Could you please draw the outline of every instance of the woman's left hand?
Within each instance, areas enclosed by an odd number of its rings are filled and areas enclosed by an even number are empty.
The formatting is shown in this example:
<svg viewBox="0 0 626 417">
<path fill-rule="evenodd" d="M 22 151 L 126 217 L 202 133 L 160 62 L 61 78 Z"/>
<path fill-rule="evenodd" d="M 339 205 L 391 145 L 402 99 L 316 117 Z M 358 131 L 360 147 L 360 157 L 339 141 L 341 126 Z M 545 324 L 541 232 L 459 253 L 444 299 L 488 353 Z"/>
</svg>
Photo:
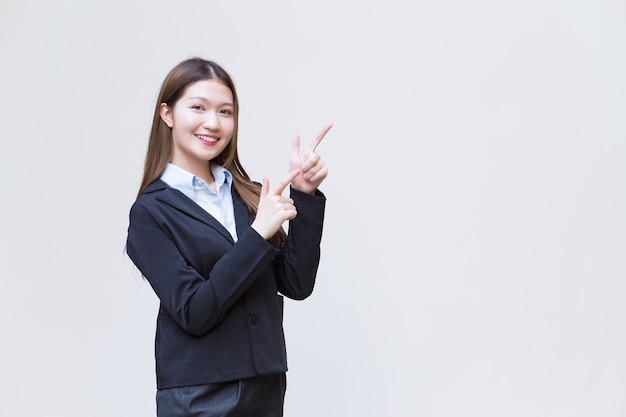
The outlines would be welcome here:
<svg viewBox="0 0 626 417">
<path fill-rule="evenodd" d="M 315 192 L 321 183 L 327 176 L 328 170 L 320 156 L 315 151 L 317 147 L 325 136 L 328 131 L 332 128 L 332 124 L 327 124 L 301 155 L 300 150 L 300 138 L 297 134 L 293 139 L 292 150 L 289 167 L 289 173 L 297 169 L 302 172 L 292 180 L 291 185 L 294 189 L 311 194 Z"/>
</svg>

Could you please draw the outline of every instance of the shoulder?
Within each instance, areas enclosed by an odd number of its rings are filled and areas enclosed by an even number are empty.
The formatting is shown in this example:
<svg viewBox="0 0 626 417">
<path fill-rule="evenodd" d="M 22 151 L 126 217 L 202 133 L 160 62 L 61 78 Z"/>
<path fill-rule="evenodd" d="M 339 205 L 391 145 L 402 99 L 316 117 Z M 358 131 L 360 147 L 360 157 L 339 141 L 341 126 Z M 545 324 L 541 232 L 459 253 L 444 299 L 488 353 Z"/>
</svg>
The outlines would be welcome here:
<svg viewBox="0 0 626 417">
<path fill-rule="evenodd" d="M 131 222 L 150 217 L 150 212 L 154 210 L 159 205 L 158 200 L 158 196 L 168 189 L 170 187 L 163 181 L 159 179 L 148 185 L 142 193 L 131 206 L 130 211 L 130 218 Z"/>
</svg>

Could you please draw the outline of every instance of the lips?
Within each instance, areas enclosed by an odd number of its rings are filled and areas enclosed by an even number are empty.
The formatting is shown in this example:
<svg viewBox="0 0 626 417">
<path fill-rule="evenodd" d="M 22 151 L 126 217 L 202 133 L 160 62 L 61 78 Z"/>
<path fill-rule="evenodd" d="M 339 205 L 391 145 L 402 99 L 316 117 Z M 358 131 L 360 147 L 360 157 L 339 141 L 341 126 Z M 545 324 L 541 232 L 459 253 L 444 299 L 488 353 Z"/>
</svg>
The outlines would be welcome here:
<svg viewBox="0 0 626 417">
<path fill-rule="evenodd" d="M 195 137 L 199 139 L 202 142 L 206 144 L 215 144 L 219 139 L 219 138 L 206 135 L 203 135 L 195 134 Z"/>
</svg>

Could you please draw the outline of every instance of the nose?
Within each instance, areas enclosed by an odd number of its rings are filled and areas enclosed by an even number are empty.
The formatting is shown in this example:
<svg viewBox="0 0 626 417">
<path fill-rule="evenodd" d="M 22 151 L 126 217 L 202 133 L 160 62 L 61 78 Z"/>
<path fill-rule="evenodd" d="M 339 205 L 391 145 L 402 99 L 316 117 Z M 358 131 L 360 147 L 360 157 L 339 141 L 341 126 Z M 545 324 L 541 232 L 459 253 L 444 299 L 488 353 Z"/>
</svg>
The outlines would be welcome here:
<svg viewBox="0 0 626 417">
<path fill-rule="evenodd" d="M 214 112 L 210 111 L 206 113 L 206 116 L 203 123 L 203 127 L 210 130 L 214 130 L 219 128 L 219 118 L 217 114 Z"/>
</svg>

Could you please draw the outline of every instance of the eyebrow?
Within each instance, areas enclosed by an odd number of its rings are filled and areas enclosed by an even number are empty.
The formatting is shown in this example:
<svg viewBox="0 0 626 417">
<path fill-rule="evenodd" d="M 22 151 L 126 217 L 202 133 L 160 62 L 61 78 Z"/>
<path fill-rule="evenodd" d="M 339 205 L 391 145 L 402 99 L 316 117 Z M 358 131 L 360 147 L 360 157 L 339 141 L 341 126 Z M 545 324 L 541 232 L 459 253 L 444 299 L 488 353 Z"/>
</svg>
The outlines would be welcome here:
<svg viewBox="0 0 626 417">
<path fill-rule="evenodd" d="M 203 97 L 197 96 L 193 97 L 191 97 L 186 100 L 186 101 L 199 100 L 209 103 L 211 102 L 207 99 Z M 234 104 L 230 102 L 224 102 L 219 105 L 223 106 L 225 106 L 223 105 L 234 107 Z"/>
</svg>

